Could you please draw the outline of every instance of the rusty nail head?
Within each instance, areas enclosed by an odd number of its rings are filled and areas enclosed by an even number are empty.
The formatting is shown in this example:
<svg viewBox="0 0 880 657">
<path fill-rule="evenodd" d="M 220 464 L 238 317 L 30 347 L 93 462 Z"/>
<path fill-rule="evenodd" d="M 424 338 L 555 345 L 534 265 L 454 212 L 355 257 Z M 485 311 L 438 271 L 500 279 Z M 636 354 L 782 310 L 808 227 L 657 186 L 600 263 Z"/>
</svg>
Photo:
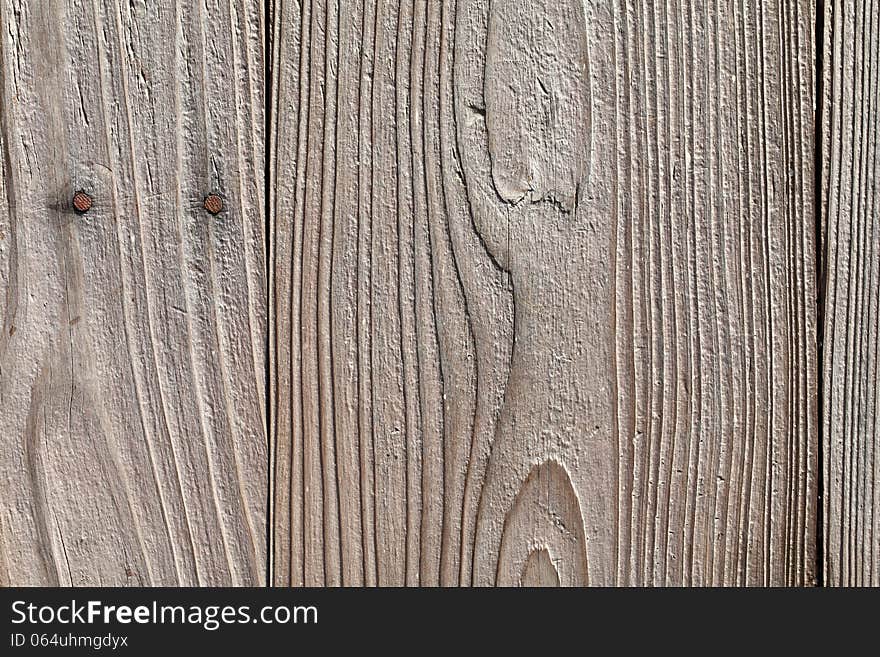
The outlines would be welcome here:
<svg viewBox="0 0 880 657">
<path fill-rule="evenodd" d="M 204 207 L 210 214 L 215 215 L 219 213 L 223 208 L 223 200 L 218 194 L 209 194 L 204 201 Z"/>
<path fill-rule="evenodd" d="M 86 192 L 79 190 L 73 195 L 73 208 L 79 213 L 85 213 L 93 206 L 93 200 Z"/>
</svg>

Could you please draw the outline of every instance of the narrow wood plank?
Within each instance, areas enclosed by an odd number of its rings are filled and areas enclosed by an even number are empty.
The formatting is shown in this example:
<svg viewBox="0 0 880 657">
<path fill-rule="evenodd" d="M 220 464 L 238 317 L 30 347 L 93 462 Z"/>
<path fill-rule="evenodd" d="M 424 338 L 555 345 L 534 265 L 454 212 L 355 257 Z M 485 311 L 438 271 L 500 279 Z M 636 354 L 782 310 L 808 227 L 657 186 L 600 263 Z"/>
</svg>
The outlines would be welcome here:
<svg viewBox="0 0 880 657">
<path fill-rule="evenodd" d="M 0 6 L 0 431 L 0 585 L 257 585 L 265 582 L 267 459 L 265 403 L 265 235 L 263 225 L 263 4 L 246 0 L 192 3 L 99 0 L 1 1 Z M 204 211 L 203 198 L 213 191 L 224 196 L 225 209 L 215 217 Z M 75 214 L 70 199 L 81 188 L 95 200 L 91 211 Z"/>
<path fill-rule="evenodd" d="M 822 197 L 822 224 L 825 240 L 823 403 L 824 455 L 824 541 L 823 558 L 824 580 L 828 585 L 880 585 L 880 484 L 880 462 L 877 458 L 880 442 L 877 384 L 880 308 L 880 227 L 875 182 L 880 171 L 876 154 L 880 140 L 878 113 L 880 106 L 880 20 L 877 3 L 839 0 L 825 3 L 823 40 L 822 149 L 823 158 Z"/>
<path fill-rule="evenodd" d="M 273 305 L 271 368 L 273 406 L 272 581 L 277 584 L 503 585 L 802 584 L 814 582 L 818 442 L 815 284 L 813 3 L 809 0 L 731 1 L 429 0 L 278 3 L 273 20 Z"/>
</svg>

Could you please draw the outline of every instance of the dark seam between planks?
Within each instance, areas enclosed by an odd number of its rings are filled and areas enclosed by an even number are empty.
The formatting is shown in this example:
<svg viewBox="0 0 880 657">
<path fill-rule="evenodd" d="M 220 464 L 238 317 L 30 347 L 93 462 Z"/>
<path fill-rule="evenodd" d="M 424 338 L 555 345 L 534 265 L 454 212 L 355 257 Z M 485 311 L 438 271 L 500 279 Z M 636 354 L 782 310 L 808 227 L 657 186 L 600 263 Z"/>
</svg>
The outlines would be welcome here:
<svg viewBox="0 0 880 657">
<path fill-rule="evenodd" d="M 270 335 L 274 304 L 271 286 L 275 250 L 272 235 L 272 224 L 270 211 L 271 187 L 271 159 L 270 136 L 273 131 L 271 107 L 272 93 L 272 73 L 274 10 L 274 0 L 264 0 L 264 50 L 263 54 L 264 72 L 264 140 L 263 203 L 264 221 L 265 286 L 268 320 L 266 324 L 264 370 L 265 381 L 264 390 L 264 399 L 266 419 L 267 465 L 266 515 L 266 541 L 265 588 L 272 588 L 273 564 L 274 557 L 273 546 L 273 495 L 274 487 L 272 479 L 274 475 L 272 437 L 274 429 L 274 419 L 272 399 L 272 390 L 274 379 L 272 375 L 272 345 L 270 341 Z"/>
<path fill-rule="evenodd" d="M 823 164 L 824 100 L 824 0 L 816 0 L 816 21 L 814 33 L 815 63 L 814 168 L 814 202 L 816 286 L 816 322 L 817 440 L 817 484 L 815 543 L 815 574 L 817 587 L 825 587 L 824 547 L 825 539 L 824 514 L 824 459 L 825 455 L 824 438 L 825 405 L 824 400 L 824 346 L 826 279 L 826 262 L 824 224 L 824 211 L 822 193 L 824 168 Z"/>
</svg>

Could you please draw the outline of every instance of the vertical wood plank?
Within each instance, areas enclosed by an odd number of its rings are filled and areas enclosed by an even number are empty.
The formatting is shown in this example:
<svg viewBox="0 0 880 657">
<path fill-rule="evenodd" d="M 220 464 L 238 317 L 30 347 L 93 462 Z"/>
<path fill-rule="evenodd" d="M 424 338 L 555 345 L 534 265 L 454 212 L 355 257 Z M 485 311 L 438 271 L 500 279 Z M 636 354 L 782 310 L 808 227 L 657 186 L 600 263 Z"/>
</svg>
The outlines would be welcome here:
<svg viewBox="0 0 880 657">
<path fill-rule="evenodd" d="M 277 584 L 505 585 L 808 584 L 815 580 L 817 457 L 815 226 L 813 186 L 814 6 L 810 0 L 648 2 L 644 1 L 393 0 L 278 3 L 274 19 L 271 219 L 273 246 L 272 396 L 273 404 L 272 581 Z"/>
<path fill-rule="evenodd" d="M 0 583 L 21 585 L 257 585 L 265 582 L 267 459 L 265 403 L 265 234 L 263 226 L 263 3 L 247 1 L 183 3 L 98 0 L 0 1 L 0 342 Z M 95 200 L 91 211 L 75 214 L 70 199 L 81 188 Z M 212 191 L 224 196 L 224 210 L 215 217 L 205 211 L 202 200 Z"/>
<path fill-rule="evenodd" d="M 877 110 L 880 106 L 880 27 L 877 4 L 837 0 L 824 3 L 824 57 L 822 107 L 822 226 L 824 237 L 824 355 L 823 372 L 824 486 L 823 510 L 824 526 L 823 565 L 826 584 L 834 586 L 880 585 L 880 522 L 875 511 L 880 504 L 880 462 L 876 457 L 880 442 L 877 383 L 880 264 L 877 257 L 880 234 L 875 188 L 878 169 L 876 151 L 880 138 Z"/>
</svg>

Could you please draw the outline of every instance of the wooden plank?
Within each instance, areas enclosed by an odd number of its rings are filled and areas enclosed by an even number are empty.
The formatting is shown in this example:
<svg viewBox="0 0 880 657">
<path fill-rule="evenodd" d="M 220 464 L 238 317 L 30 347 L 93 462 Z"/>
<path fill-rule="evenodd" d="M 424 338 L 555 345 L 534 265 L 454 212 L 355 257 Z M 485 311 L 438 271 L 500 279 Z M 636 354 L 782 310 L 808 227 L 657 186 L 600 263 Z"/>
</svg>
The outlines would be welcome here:
<svg viewBox="0 0 880 657">
<path fill-rule="evenodd" d="M 257 585 L 265 582 L 267 451 L 265 404 L 265 234 L 263 224 L 263 3 L 241 0 L 190 3 L 99 0 L 1 1 L 0 6 L 0 445 L 0 585 Z M 83 216 L 73 212 L 71 197 L 82 188 L 93 198 L 94 206 Z M 203 198 L 212 191 L 225 197 L 225 209 L 214 218 L 203 209 Z"/>
<path fill-rule="evenodd" d="M 273 408 L 272 581 L 277 584 L 596 584 L 808 584 L 815 580 L 817 461 L 815 230 L 813 187 L 813 4 L 808 0 L 627 2 L 428 0 L 279 3 L 274 19 L 272 181 L 274 307 L 271 368 Z"/>
<path fill-rule="evenodd" d="M 877 456 L 880 445 L 877 381 L 880 309 L 880 266 L 878 262 L 880 231 L 875 181 L 879 170 L 876 153 L 880 139 L 878 114 L 880 107 L 880 28 L 877 4 L 843 0 L 824 3 L 823 92 L 821 99 L 823 173 L 821 189 L 825 263 L 824 300 L 825 311 L 823 360 L 824 528 L 823 571 L 827 585 L 880 585 L 880 523 L 876 511 L 880 504 L 880 461 Z"/>
</svg>

